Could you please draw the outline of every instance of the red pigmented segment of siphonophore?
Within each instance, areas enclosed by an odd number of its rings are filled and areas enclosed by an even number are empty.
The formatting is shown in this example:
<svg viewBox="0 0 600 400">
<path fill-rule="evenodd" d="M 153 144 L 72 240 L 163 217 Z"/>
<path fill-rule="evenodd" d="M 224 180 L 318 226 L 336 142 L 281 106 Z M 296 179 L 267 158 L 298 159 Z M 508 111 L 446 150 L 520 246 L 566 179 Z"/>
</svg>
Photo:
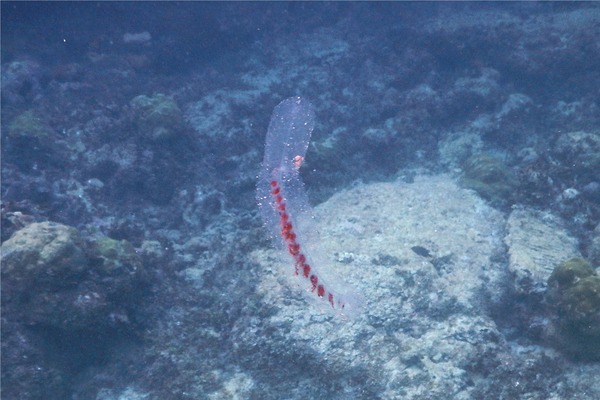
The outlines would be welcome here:
<svg viewBox="0 0 600 400">
<path fill-rule="evenodd" d="M 333 293 L 327 290 L 323 284 L 319 282 L 319 277 L 313 272 L 311 267 L 308 263 L 307 258 L 303 252 L 300 243 L 298 243 L 296 234 L 289 214 L 288 213 L 284 197 L 281 194 L 281 188 L 277 180 L 270 181 L 271 191 L 279 217 L 279 221 L 281 229 L 280 233 L 287 247 L 289 254 L 293 257 L 295 264 L 295 275 L 301 276 L 309 281 L 311 285 L 311 292 L 315 292 L 321 298 L 325 297 L 332 307 L 335 308 L 335 297 Z"/>
</svg>

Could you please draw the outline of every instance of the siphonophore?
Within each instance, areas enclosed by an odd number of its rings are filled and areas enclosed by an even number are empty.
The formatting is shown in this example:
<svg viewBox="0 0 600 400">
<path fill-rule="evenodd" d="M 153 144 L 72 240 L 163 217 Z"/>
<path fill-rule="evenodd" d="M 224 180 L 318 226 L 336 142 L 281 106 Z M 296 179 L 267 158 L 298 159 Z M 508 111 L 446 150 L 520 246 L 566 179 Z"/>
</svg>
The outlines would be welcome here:
<svg viewBox="0 0 600 400">
<path fill-rule="evenodd" d="M 320 247 L 320 238 L 304 186 L 299 174 L 299 169 L 304 159 L 314 125 L 314 112 L 310 102 L 299 97 L 292 97 L 281 102 L 273 111 L 267 134 L 264 158 L 257 185 L 257 199 L 263 220 L 275 245 L 283 252 L 293 267 L 293 274 L 297 277 L 301 286 L 315 297 L 325 301 L 338 313 L 347 316 L 355 316 L 361 308 L 361 297 L 345 285 L 342 279 L 326 266 L 327 262 Z"/>
</svg>

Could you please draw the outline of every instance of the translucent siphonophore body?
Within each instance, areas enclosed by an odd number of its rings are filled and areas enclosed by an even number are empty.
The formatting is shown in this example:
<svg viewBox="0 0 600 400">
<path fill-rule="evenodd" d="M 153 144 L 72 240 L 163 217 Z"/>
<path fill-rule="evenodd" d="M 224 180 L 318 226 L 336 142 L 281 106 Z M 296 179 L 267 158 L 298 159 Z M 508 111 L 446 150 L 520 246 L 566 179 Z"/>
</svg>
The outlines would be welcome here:
<svg viewBox="0 0 600 400">
<path fill-rule="evenodd" d="M 257 198 L 262 217 L 276 246 L 284 252 L 293 266 L 293 272 L 304 288 L 318 298 L 324 300 L 336 311 L 347 316 L 352 316 L 358 313 L 361 303 L 360 296 L 352 292 L 326 265 L 326 260 L 320 247 L 320 238 L 314 222 L 314 216 L 299 173 L 299 168 L 304 159 L 314 125 L 314 113 L 310 103 L 299 97 L 292 97 L 281 102 L 273 111 L 267 134 L 264 158 L 257 185 Z"/>
</svg>

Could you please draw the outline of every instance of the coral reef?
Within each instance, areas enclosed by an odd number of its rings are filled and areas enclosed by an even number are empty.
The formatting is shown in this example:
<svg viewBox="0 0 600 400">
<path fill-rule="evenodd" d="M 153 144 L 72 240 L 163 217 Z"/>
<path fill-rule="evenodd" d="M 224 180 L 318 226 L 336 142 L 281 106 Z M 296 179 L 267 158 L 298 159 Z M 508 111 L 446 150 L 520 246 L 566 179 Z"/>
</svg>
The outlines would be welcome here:
<svg viewBox="0 0 600 400">
<path fill-rule="evenodd" d="M 554 152 L 559 159 L 566 162 L 564 163 L 570 170 L 575 169 L 578 171 L 579 178 L 584 184 L 598 179 L 598 171 L 600 171 L 600 134 L 580 131 L 561 134 L 558 139 L 554 148 Z"/>
<path fill-rule="evenodd" d="M 497 158 L 487 154 L 480 154 L 469 158 L 465 163 L 464 168 L 464 174 L 460 181 L 462 186 L 476 191 L 481 196 L 495 205 L 505 205 L 510 204 L 518 187 L 518 181 L 507 165 Z"/>
<path fill-rule="evenodd" d="M 600 398 L 600 363 L 568 362 L 586 350 L 572 345 L 591 336 L 584 326 L 593 299 L 591 285 L 547 283 L 556 265 L 582 255 L 596 267 L 600 258 L 600 201 L 599 154 L 600 8 L 594 3 L 377 3 L 345 2 L 272 3 L 2 2 L 1 110 L 2 114 L 2 399 L 224 398 L 431 399 L 545 399 Z M 290 276 L 270 249 L 256 213 L 255 186 L 270 111 L 283 98 L 298 95 L 311 100 L 319 120 L 301 172 L 323 236 L 327 263 L 367 299 L 364 315 L 348 322 L 323 313 L 282 282 Z M 462 190 L 454 184 L 462 170 L 462 184 L 476 191 Z M 592 275 L 573 281 L 590 282 Z"/>
<path fill-rule="evenodd" d="M 127 297 L 127 292 L 142 281 L 143 277 L 140 259 L 131 245 L 125 241 L 118 241 L 104 237 L 90 244 L 83 239 L 75 228 L 52 222 L 42 222 L 27 225 L 2 244 L 2 277 L 3 299 L 13 312 L 18 312 L 22 321 L 31 325 L 51 326 L 59 330 L 70 331 L 84 329 L 105 329 L 115 327 L 115 321 L 110 318 L 111 313 L 120 312 L 120 301 Z"/>
<path fill-rule="evenodd" d="M 556 314 L 554 321 L 558 327 L 560 337 L 559 342 L 560 346 L 575 357 L 590 360 L 600 360 L 600 276 L 587 260 L 579 258 L 573 258 L 557 265 L 548 281 L 548 287 L 547 300 Z"/>
<path fill-rule="evenodd" d="M 588 257 L 594 265 L 600 265 L 600 224 L 596 226 L 596 227 L 591 238 L 588 250 Z"/>
<path fill-rule="evenodd" d="M 33 139 L 45 138 L 51 133 L 51 129 L 35 111 L 31 110 L 27 110 L 16 117 L 10 124 L 8 134 L 12 137 L 22 137 L 30 140 Z"/>
<path fill-rule="evenodd" d="M 40 94 L 40 76 L 41 68 L 38 63 L 30 59 L 18 59 L 2 65 L 1 76 L 1 97 L 3 105 L 22 106 L 34 96 Z"/>
<path fill-rule="evenodd" d="M 21 170 L 29 170 L 38 168 L 45 165 L 48 160 L 52 157 L 53 142 L 52 129 L 45 118 L 41 116 L 40 111 L 29 109 L 15 116 L 8 125 L 6 131 L 6 135 L 3 139 L 3 145 L 8 151 L 6 155 L 7 160 L 19 166 Z"/>
<path fill-rule="evenodd" d="M 13 234 L 11 238 L 2 243 L 1 252 L 3 338 L 3 387 L 14 387 L 20 398 L 38 398 L 45 386 L 51 387 L 54 393 L 60 393 L 64 384 L 68 381 L 69 368 L 76 364 L 94 359 L 120 337 L 133 334 L 135 330 L 135 309 L 141 296 L 145 281 L 140 259 L 127 241 L 118 241 L 104 237 L 90 243 L 84 240 L 76 228 L 53 222 L 40 222 L 27 225 Z M 41 367 L 37 370 L 28 369 L 29 361 L 25 355 L 31 355 Z M 57 358 L 69 360 L 66 364 L 72 366 L 67 368 L 60 362 L 52 361 Z M 62 354 L 65 348 L 79 349 L 69 355 Z M 12 391 L 2 392 L 8 399 Z"/>
<path fill-rule="evenodd" d="M 8 240 L 2 244 L 2 273 L 3 283 L 7 281 L 7 293 L 18 292 L 25 292 L 33 286 L 38 290 L 43 287 L 59 287 L 63 286 L 79 275 L 87 268 L 84 244 L 76 229 L 60 224 L 49 222 L 31 224 L 18 231 Z"/>
<path fill-rule="evenodd" d="M 468 132 L 457 132 L 451 134 L 439 143 L 438 148 L 440 156 L 440 161 L 445 164 L 452 167 L 457 167 L 461 165 L 465 165 L 467 160 L 476 154 L 481 153 L 483 146 L 483 142 L 479 134 Z"/>
<path fill-rule="evenodd" d="M 133 111 L 137 129 L 139 134 L 143 137 L 153 140 L 163 140 L 171 138 L 181 132 L 183 125 L 183 119 L 182 112 L 173 98 L 160 93 L 152 96 L 140 95 L 131 100 L 130 105 Z"/>
<path fill-rule="evenodd" d="M 94 242 L 94 248 L 97 258 L 101 260 L 102 273 L 106 275 L 113 275 L 116 273 L 135 274 L 141 267 L 141 261 L 133 246 L 127 240 L 115 240 L 107 237 L 103 237 Z"/>
</svg>

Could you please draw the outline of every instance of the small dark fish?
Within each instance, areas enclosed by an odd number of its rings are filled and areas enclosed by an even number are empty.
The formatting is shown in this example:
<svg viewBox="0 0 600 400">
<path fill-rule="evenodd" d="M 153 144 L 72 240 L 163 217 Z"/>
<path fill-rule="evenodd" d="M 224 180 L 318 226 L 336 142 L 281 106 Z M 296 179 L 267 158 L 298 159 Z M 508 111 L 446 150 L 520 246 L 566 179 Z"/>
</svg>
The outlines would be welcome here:
<svg viewBox="0 0 600 400">
<path fill-rule="evenodd" d="M 429 250 L 421 246 L 414 246 L 410 248 L 417 254 L 423 257 L 431 257 Z"/>
</svg>

